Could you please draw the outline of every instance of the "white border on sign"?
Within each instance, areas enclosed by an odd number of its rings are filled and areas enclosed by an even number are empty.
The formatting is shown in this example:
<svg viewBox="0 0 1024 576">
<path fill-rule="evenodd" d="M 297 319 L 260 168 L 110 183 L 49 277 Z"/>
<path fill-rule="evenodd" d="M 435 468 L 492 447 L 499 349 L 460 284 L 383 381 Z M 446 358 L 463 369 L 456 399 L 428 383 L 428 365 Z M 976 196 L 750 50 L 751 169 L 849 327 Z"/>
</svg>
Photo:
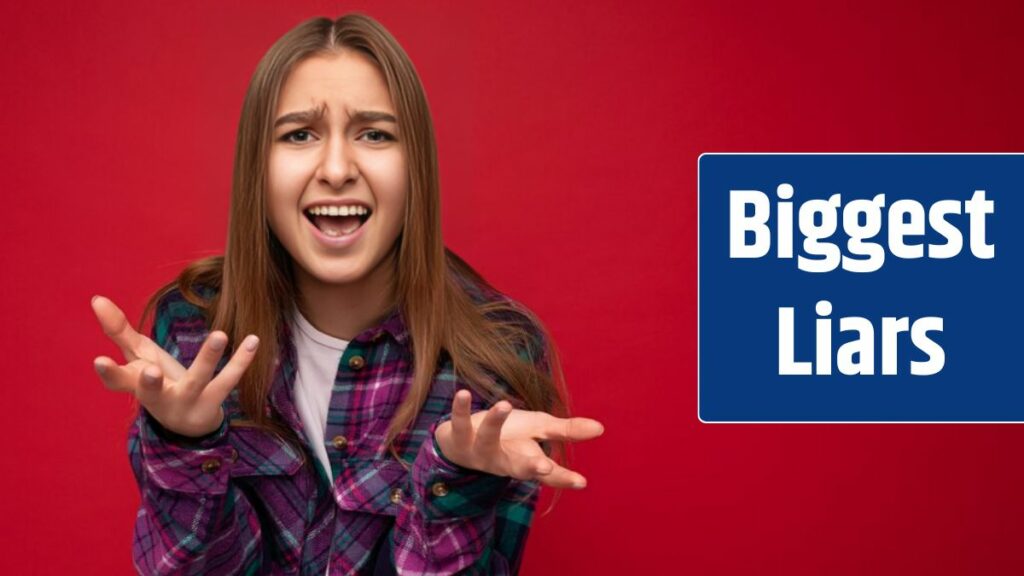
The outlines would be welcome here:
<svg viewBox="0 0 1024 576">
<path fill-rule="evenodd" d="M 698 298 L 697 307 L 698 332 L 697 337 L 697 414 L 699 422 L 706 424 L 1024 424 L 1024 420 L 1020 421 L 963 421 L 955 420 L 933 421 L 888 421 L 884 420 L 852 421 L 839 420 L 819 421 L 788 420 L 778 421 L 759 420 L 745 421 L 707 421 L 702 418 L 700 412 L 700 221 L 701 217 L 700 204 L 700 160 L 705 156 L 762 156 L 769 155 L 792 156 L 808 155 L 813 156 L 848 156 L 865 155 L 878 156 L 901 155 L 924 156 L 1024 156 L 1024 153 L 1001 152 L 838 152 L 705 152 L 698 155 L 697 178 L 697 249 L 697 294 Z"/>
</svg>

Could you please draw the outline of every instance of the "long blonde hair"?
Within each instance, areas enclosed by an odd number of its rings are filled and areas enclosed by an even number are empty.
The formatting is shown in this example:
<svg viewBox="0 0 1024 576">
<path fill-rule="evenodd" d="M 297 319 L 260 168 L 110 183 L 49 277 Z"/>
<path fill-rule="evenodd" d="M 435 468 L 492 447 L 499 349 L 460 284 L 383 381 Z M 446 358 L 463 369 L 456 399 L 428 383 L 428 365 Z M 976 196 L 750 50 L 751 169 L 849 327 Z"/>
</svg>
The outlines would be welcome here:
<svg viewBox="0 0 1024 576">
<path fill-rule="evenodd" d="M 279 348 L 278 336 L 296 296 L 291 257 L 268 227 L 266 193 L 267 162 L 279 92 L 291 68 L 306 58 L 345 49 L 356 50 L 370 58 L 383 72 L 397 114 L 410 180 L 403 231 L 399 239 L 394 271 L 396 300 L 409 330 L 414 360 L 412 387 L 389 426 L 385 444 L 395 453 L 395 437 L 413 422 L 428 395 L 442 352 L 449 354 L 456 373 L 489 402 L 507 398 L 517 407 L 568 416 L 567 398 L 557 352 L 542 323 L 525 308 L 505 299 L 477 301 L 463 288 L 466 281 L 489 290 L 494 290 L 471 266 L 445 247 L 442 240 L 437 155 L 432 120 L 422 84 L 407 54 L 385 28 L 365 14 L 351 13 L 333 21 L 327 18 L 308 19 L 285 34 L 267 51 L 254 72 L 243 103 L 236 144 L 227 244 L 224 255 L 197 260 L 151 297 L 143 313 L 140 328 L 163 296 L 177 288 L 205 313 L 212 330 L 223 330 L 233 343 L 256 333 L 262 345 L 238 384 L 239 404 L 252 425 L 263 427 L 295 440 L 294 434 L 266 408 Z M 547 356 L 541 368 L 519 356 L 522 349 Z M 207 300 L 196 289 L 198 285 L 214 288 L 216 293 Z M 560 457 L 565 446 L 553 443 Z M 507 392 L 494 378 L 507 384 Z"/>
</svg>

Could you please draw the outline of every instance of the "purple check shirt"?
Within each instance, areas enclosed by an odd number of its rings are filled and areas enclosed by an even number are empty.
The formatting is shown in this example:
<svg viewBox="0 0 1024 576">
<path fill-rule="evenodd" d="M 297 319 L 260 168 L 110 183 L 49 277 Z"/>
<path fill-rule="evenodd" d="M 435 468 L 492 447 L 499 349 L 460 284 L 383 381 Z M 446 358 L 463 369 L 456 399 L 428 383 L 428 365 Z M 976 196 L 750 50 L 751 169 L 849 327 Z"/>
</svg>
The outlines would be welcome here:
<svg viewBox="0 0 1024 576">
<path fill-rule="evenodd" d="M 304 443 L 300 449 L 258 428 L 230 424 L 242 417 L 235 391 L 224 403 L 226 420 L 219 430 L 193 443 L 164 430 L 143 408 L 131 427 L 128 445 L 131 464 L 142 499 L 134 530 L 133 558 L 141 574 L 288 574 L 322 576 L 328 574 L 516 574 L 539 492 L 538 484 L 465 469 L 443 458 L 434 439 L 435 426 L 449 418 L 454 392 L 468 386 L 455 375 L 450 358 L 443 354 L 430 392 L 413 425 L 399 436 L 396 445 L 406 466 L 382 446 L 388 424 L 411 386 L 413 366 L 409 336 L 401 314 L 396 310 L 380 324 L 363 332 L 350 342 L 339 364 L 328 412 L 325 439 L 331 470 L 324 470 L 309 446 L 291 393 L 297 365 L 289 327 L 285 324 L 280 338 L 282 354 L 273 379 L 268 408 L 295 430 Z M 202 313 L 175 291 L 159 301 L 152 338 L 186 367 L 191 365 L 209 331 Z M 548 370 L 541 334 L 536 345 L 519 356 Z M 485 409 L 488 405 L 473 391 L 473 410 Z M 217 369 L 227 362 L 228 350 Z M 505 297 L 489 291 L 487 297 Z"/>
</svg>

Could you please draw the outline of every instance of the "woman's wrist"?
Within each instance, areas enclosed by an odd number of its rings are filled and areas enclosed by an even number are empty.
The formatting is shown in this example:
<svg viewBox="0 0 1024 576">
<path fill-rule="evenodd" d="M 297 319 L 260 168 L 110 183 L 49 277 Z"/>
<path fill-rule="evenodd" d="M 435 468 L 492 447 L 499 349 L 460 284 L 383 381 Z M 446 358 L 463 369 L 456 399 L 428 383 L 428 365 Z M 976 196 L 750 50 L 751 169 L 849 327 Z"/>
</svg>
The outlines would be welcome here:
<svg viewBox="0 0 1024 576">
<path fill-rule="evenodd" d="M 184 446 L 200 446 L 214 441 L 223 435 L 227 424 L 226 417 L 216 429 L 200 436 L 191 436 L 178 433 L 171 430 L 162 425 L 160 422 L 147 411 L 147 418 L 155 433 L 164 440 L 172 443 Z"/>
</svg>

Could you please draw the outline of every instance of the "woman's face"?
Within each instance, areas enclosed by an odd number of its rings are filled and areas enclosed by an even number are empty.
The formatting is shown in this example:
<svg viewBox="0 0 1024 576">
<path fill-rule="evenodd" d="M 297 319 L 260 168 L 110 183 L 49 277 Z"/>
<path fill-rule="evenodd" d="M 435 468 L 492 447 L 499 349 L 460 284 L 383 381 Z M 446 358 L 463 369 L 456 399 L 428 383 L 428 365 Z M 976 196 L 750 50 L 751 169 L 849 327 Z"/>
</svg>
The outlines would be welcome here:
<svg viewBox="0 0 1024 576">
<path fill-rule="evenodd" d="M 370 277 L 390 277 L 382 265 L 401 233 L 409 184 L 403 147 L 400 143 L 396 115 L 382 72 L 365 56 L 349 49 L 335 55 L 310 57 L 294 66 L 280 92 L 268 167 L 268 218 L 271 229 L 297 264 L 296 273 L 329 284 L 350 284 L 367 281 Z"/>
</svg>

